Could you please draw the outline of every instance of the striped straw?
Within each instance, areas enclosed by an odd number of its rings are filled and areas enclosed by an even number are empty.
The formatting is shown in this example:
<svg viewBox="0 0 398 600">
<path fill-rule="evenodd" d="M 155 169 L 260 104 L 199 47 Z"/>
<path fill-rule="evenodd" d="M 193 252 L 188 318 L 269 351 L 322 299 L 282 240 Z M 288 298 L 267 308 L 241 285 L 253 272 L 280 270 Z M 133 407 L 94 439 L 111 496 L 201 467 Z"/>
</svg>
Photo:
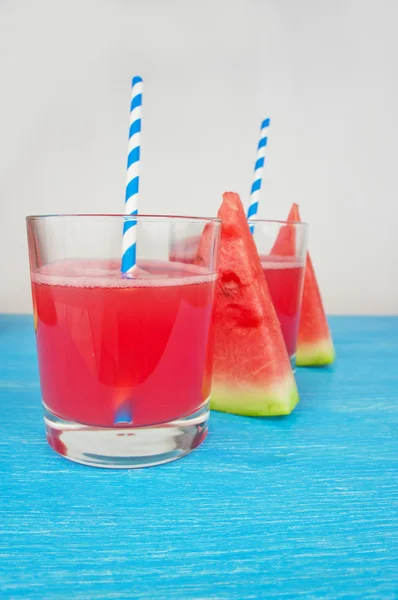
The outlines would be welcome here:
<svg viewBox="0 0 398 600">
<path fill-rule="evenodd" d="M 262 183 L 262 177 L 264 166 L 265 149 L 267 145 L 267 134 L 270 123 L 270 119 L 268 118 L 262 121 L 260 133 L 260 138 L 257 149 L 256 160 L 254 170 L 253 183 L 251 188 L 250 201 L 247 215 L 248 219 L 254 216 L 258 213 L 258 200 Z"/>
<path fill-rule="evenodd" d="M 141 127 L 142 105 L 142 98 L 143 82 L 141 77 L 135 76 L 132 80 L 132 95 L 130 111 L 130 121 L 127 168 L 127 179 L 125 203 L 125 215 L 134 215 L 138 214 L 139 182 L 140 162 Z M 125 221 L 123 231 L 123 249 L 121 269 L 122 273 L 126 275 L 132 274 L 136 264 L 136 220 L 129 219 Z"/>
</svg>

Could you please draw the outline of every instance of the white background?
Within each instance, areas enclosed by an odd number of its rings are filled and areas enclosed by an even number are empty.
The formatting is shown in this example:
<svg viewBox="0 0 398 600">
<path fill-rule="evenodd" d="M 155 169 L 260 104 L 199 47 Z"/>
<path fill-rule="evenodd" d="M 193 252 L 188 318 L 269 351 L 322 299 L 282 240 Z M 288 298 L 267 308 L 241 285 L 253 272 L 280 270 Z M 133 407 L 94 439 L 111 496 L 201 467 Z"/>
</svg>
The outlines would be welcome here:
<svg viewBox="0 0 398 600">
<path fill-rule="evenodd" d="M 140 74 L 145 79 L 141 212 L 161 212 L 214 216 L 224 190 L 238 191 L 247 203 L 259 126 L 264 115 L 272 118 L 260 215 L 284 219 L 293 200 L 300 203 L 302 215 L 311 225 L 310 246 L 327 309 L 330 313 L 398 313 L 398 132 L 398 1 L 392 0 L 20 0 L 0 0 L 0 311 L 23 312 L 31 311 L 24 218 L 26 214 L 56 212 L 121 212 L 123 208 L 131 75 Z"/>
</svg>

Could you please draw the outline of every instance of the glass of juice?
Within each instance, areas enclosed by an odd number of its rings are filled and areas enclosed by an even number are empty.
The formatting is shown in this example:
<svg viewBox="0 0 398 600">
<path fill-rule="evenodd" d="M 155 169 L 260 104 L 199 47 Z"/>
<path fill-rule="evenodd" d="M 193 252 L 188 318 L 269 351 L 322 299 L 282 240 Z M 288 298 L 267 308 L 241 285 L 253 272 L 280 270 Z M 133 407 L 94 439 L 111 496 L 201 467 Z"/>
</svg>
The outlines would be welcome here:
<svg viewBox="0 0 398 600">
<path fill-rule="evenodd" d="M 213 305 L 216 278 L 220 222 L 216 219 L 165 216 L 83 215 L 28 216 L 27 225 L 34 317 L 41 388 L 47 439 L 52 448 L 70 460 L 94 466 L 117 468 L 131 468 L 155 465 L 174 460 L 188 453 L 202 442 L 207 434 L 212 363 Z M 137 257 L 136 266 L 131 276 L 121 275 L 122 232 L 126 219 L 135 221 Z M 192 238 L 197 240 L 194 260 L 189 264 L 171 260 L 170 248 L 187 240 L 192 244 Z"/>
<path fill-rule="evenodd" d="M 295 367 L 295 357 L 301 305 L 306 258 L 308 231 L 308 224 L 300 222 L 254 219 L 250 219 L 249 222 L 260 257 L 262 266 L 277 316 L 279 320 L 286 347 L 293 367 Z"/>
</svg>

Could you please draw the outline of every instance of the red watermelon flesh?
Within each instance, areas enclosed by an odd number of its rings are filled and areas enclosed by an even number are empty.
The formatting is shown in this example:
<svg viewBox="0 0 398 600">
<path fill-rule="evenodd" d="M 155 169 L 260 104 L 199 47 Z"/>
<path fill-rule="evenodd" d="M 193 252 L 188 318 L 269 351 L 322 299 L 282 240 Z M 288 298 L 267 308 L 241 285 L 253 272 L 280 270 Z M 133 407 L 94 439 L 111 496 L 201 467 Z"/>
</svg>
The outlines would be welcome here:
<svg viewBox="0 0 398 600">
<path fill-rule="evenodd" d="M 321 296 L 315 273 L 309 253 L 307 253 L 307 257 L 304 281 L 302 305 L 301 309 L 296 356 L 296 362 L 297 366 L 320 366 L 330 364 L 334 361 L 335 356 L 335 352 L 330 331 L 325 313 Z M 280 252 L 282 243 L 285 243 L 284 251 L 286 256 L 292 251 L 292 238 L 288 238 L 285 233 L 285 237 L 277 240 L 274 247 L 278 244 Z M 298 205 L 293 204 L 288 216 L 289 221 L 301 222 Z M 280 236 L 283 232 L 284 228 L 282 228 Z M 294 227 L 290 229 L 294 232 Z M 290 228 L 287 224 L 286 228 Z M 293 244 L 295 240 L 293 237 Z"/>
<path fill-rule="evenodd" d="M 282 226 L 278 234 L 278 236 L 271 250 L 270 254 L 279 256 L 288 257 L 295 257 L 296 237 L 296 231 L 294 226 L 288 224 Z M 292 213 L 293 208 L 298 206 L 294 204 L 290 212 L 288 217 L 288 221 L 292 220 L 290 217 Z"/>
<path fill-rule="evenodd" d="M 278 320 L 274 309 L 253 238 L 251 234 L 240 198 L 237 194 L 230 192 L 225 194 L 217 216 L 222 220 L 219 277 L 216 290 L 214 356 L 211 408 L 230 413 L 254 416 L 272 416 L 288 414 L 293 410 L 299 400 L 297 388 Z M 206 254 L 207 243 L 205 231 L 199 247 L 197 260 L 201 262 L 201 254 Z"/>
</svg>

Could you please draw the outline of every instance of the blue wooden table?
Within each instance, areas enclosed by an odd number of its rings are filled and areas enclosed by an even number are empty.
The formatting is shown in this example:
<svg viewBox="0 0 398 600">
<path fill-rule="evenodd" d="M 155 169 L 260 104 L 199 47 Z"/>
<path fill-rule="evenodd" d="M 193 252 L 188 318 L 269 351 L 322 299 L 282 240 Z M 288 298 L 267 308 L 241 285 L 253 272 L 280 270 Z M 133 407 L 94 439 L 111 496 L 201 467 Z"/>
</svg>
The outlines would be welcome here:
<svg viewBox="0 0 398 600">
<path fill-rule="evenodd" d="M 300 369 L 297 375 L 302 400 L 292 416 L 267 420 L 212 413 L 210 434 L 202 447 L 180 461 L 151 469 L 131 471 L 109 471 L 80 466 L 58 456 L 48 447 L 44 437 L 32 322 L 28 316 L 1 316 L 0 321 L 0 597 L 37 599 L 142 598 L 181 599 L 331 598 L 398 599 L 398 540 L 397 533 L 398 445 L 397 430 L 398 368 L 398 318 L 335 318 L 331 320 L 339 361 L 330 369 Z"/>
</svg>

